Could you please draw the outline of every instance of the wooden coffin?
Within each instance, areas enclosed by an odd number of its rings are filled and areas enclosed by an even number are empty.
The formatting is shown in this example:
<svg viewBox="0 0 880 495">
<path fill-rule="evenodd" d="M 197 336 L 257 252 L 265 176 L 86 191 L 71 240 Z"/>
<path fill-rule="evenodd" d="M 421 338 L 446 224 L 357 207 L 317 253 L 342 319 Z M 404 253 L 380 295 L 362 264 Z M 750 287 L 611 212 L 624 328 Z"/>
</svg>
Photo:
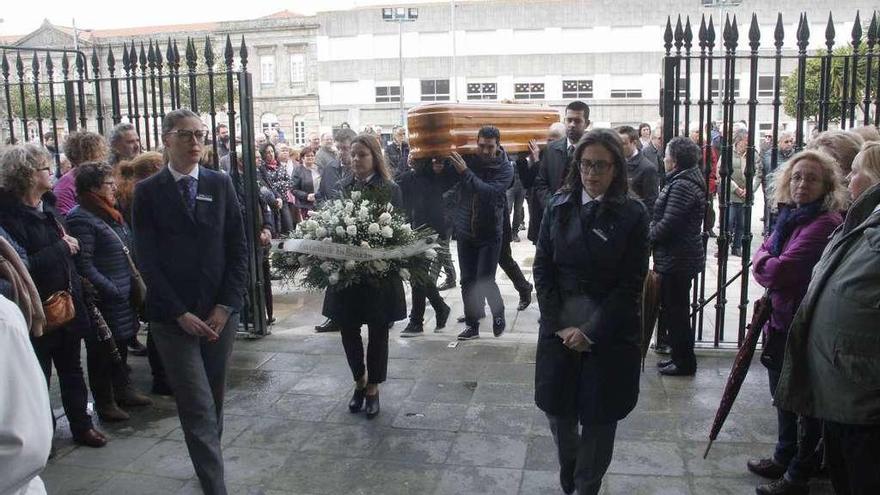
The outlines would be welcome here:
<svg viewBox="0 0 880 495">
<path fill-rule="evenodd" d="M 492 125 L 500 129 L 501 137 L 501 144 L 509 154 L 528 152 L 528 141 L 534 138 L 542 148 L 546 145 L 548 129 L 551 124 L 560 121 L 559 111 L 549 107 L 525 104 L 501 103 L 494 104 L 474 103 L 457 104 L 453 103 L 435 103 L 421 105 L 410 109 L 407 116 L 410 150 L 413 159 L 421 159 L 434 157 L 447 157 L 453 150 L 463 155 L 477 153 L 477 135 L 479 128 L 485 125 Z"/>
</svg>

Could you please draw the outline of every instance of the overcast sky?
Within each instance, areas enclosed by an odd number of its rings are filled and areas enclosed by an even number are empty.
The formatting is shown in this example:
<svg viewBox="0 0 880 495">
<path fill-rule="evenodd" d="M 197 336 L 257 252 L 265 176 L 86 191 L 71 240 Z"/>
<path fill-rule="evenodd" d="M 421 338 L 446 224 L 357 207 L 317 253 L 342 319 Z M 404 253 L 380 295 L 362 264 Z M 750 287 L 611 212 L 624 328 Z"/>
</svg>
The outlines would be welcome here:
<svg viewBox="0 0 880 495">
<path fill-rule="evenodd" d="M 84 29 L 99 29 L 230 20 L 252 19 L 283 10 L 312 14 L 316 11 L 348 9 L 361 6 L 423 3 L 436 0 L 350 0 L 176 0 L 122 1 L 111 2 L 91 0 L 42 0 L 34 4 L 21 0 L 3 0 L 4 5 L 0 13 L 0 35 L 26 34 L 38 28 L 45 17 L 54 24 L 70 26 L 75 17 L 77 27 Z"/>
</svg>

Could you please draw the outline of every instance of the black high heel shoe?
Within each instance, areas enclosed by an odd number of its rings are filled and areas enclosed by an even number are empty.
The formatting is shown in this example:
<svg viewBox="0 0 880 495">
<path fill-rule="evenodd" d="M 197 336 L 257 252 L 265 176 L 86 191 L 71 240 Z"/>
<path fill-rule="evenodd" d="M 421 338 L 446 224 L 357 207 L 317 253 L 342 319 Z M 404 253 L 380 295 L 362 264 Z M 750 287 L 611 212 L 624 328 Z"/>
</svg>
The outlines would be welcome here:
<svg viewBox="0 0 880 495">
<path fill-rule="evenodd" d="M 372 419 L 376 417 L 380 411 L 380 406 L 378 390 L 375 394 L 371 395 L 366 395 L 366 404 L 365 409 L 367 418 Z"/>
<path fill-rule="evenodd" d="M 366 387 L 362 388 L 358 388 L 356 387 L 353 394 L 348 406 L 351 413 L 358 413 L 363 409 L 366 395 Z"/>
</svg>

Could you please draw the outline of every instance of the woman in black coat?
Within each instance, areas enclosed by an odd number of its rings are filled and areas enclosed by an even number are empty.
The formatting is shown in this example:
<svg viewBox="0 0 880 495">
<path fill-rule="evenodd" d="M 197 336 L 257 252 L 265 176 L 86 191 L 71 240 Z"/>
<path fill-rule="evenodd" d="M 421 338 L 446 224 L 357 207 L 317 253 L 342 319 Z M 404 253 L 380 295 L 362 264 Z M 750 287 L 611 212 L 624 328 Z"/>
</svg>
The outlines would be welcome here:
<svg viewBox="0 0 880 495">
<path fill-rule="evenodd" d="M 397 274 L 388 274 L 385 278 L 369 283 L 354 284 L 340 290 L 327 289 L 325 296 L 322 314 L 340 326 L 343 346 L 356 386 L 348 407 L 354 414 L 365 408 L 367 417 L 371 419 L 380 413 L 378 385 L 386 380 L 388 360 L 388 335 L 391 323 L 406 317 L 406 302 L 402 281 Z M 344 198 L 348 198 L 353 191 L 368 191 L 387 196 L 394 208 L 403 208 L 401 190 L 392 180 L 377 139 L 368 135 L 360 135 L 353 140 L 351 150 L 353 176 L 345 178 L 339 185 Z M 369 338 L 365 365 L 364 347 L 360 331 L 363 324 L 368 324 Z"/>
<path fill-rule="evenodd" d="M 689 295 L 692 278 L 702 269 L 705 259 L 702 238 L 702 225 L 706 209 L 706 184 L 698 165 L 700 154 L 699 147 L 686 137 L 675 137 L 667 144 L 664 162 L 666 173 L 665 184 L 655 204 L 654 217 L 650 227 L 650 239 L 654 252 L 654 271 L 661 274 L 660 291 L 660 326 L 667 329 L 672 349 L 672 359 L 658 362 L 660 374 L 678 376 L 695 374 L 697 365 L 694 349 L 694 331 L 690 324 L 689 311 Z"/>
<path fill-rule="evenodd" d="M 92 447 L 104 447 L 108 438 L 95 429 L 87 410 L 88 391 L 84 380 L 80 357 L 82 339 L 86 338 L 89 345 L 97 340 L 89 333 L 90 323 L 82 297 L 82 288 L 73 260 L 80 248 L 78 240 L 67 233 L 63 218 L 54 207 L 54 197 L 51 193 L 51 157 L 41 146 L 29 144 L 5 147 L 0 154 L 0 225 L 26 251 L 29 264 L 29 271 L 40 297 L 44 301 L 58 291 L 69 291 L 73 298 L 76 313 L 73 320 L 51 330 L 45 330 L 42 336 L 32 338 L 32 345 L 49 384 L 53 363 L 58 372 L 62 402 L 75 442 Z"/>
<path fill-rule="evenodd" d="M 75 184 L 79 204 L 68 213 L 67 221 L 71 234 L 80 242 L 80 252 L 75 261 L 79 274 L 90 282 L 97 292 L 96 304 L 109 327 L 122 361 L 115 367 L 104 351 L 88 352 L 88 363 L 90 382 L 98 414 L 105 421 L 128 419 L 128 414 L 117 406 L 133 407 L 151 405 L 152 400 L 131 386 L 126 365 L 128 342 L 137 334 L 140 324 L 130 296 L 133 276 L 128 253 L 132 243 L 130 231 L 124 222 L 122 213 L 116 209 L 116 183 L 111 166 L 104 162 L 90 162 L 79 166 Z"/>
<path fill-rule="evenodd" d="M 308 147 L 299 152 L 302 161 L 302 165 L 296 169 L 291 180 L 291 191 L 297 202 L 297 206 L 300 210 L 302 216 L 306 217 L 308 211 L 314 209 L 316 201 L 316 192 L 319 186 L 321 178 L 321 172 L 315 163 L 316 149 Z"/>
<path fill-rule="evenodd" d="M 540 326 L 536 359 L 536 404 L 547 415 L 560 459 L 560 482 L 565 493 L 597 494 L 611 459 L 617 422 L 634 408 L 638 399 L 640 362 L 640 296 L 648 265 L 647 214 L 643 204 L 627 195 L 626 166 L 620 138 L 611 130 L 599 129 L 587 133 L 576 146 L 573 159 L 578 166 L 572 168 L 561 191 L 552 197 L 542 220 L 533 269 L 540 310 Z"/>
</svg>

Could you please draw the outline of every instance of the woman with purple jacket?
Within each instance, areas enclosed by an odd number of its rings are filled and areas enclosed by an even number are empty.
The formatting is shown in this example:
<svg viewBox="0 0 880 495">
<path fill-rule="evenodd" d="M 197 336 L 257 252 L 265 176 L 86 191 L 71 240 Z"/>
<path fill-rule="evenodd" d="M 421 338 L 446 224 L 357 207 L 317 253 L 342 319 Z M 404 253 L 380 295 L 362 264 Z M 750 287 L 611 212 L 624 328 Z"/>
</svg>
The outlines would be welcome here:
<svg viewBox="0 0 880 495">
<path fill-rule="evenodd" d="M 841 214 L 846 205 L 846 191 L 843 186 L 837 163 L 831 156 L 816 150 L 808 150 L 793 156 L 778 177 L 774 196 L 779 206 L 779 214 L 772 230 L 754 257 L 754 277 L 759 284 L 766 288 L 772 307 L 770 319 L 764 329 L 766 339 L 761 361 L 768 369 L 771 396 L 775 394 L 775 390 L 779 381 L 788 329 L 809 284 L 813 268 L 819 260 L 831 234 L 843 221 Z M 821 433 L 821 422 L 812 418 L 798 416 L 791 412 L 778 409 L 778 440 L 773 457 L 747 462 L 748 470 L 775 481 L 757 488 L 757 494 L 808 494 L 807 482 L 818 466 L 816 449 Z"/>
</svg>

